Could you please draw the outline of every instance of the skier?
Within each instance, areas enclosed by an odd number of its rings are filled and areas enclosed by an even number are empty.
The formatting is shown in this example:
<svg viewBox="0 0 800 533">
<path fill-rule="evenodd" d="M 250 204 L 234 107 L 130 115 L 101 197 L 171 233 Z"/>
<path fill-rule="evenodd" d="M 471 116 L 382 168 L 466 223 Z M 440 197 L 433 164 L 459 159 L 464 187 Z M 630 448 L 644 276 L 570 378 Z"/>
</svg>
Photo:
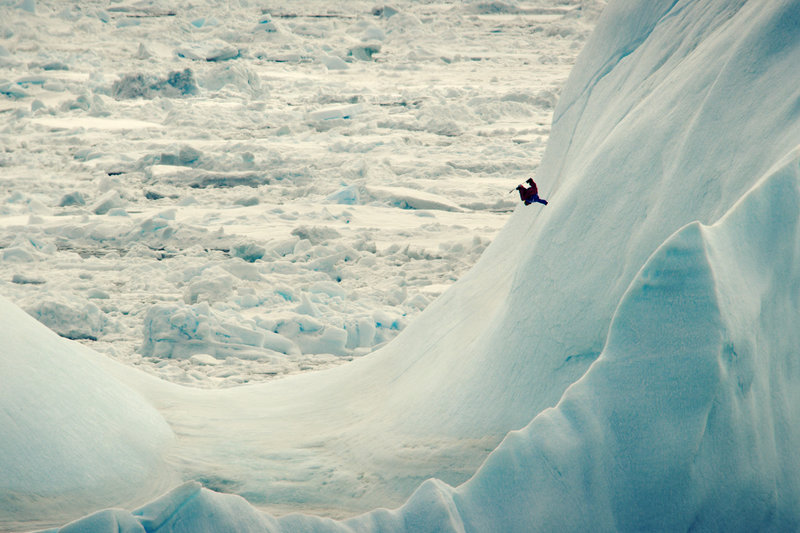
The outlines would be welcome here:
<svg viewBox="0 0 800 533">
<path fill-rule="evenodd" d="M 539 197 L 538 192 L 538 187 L 531 177 L 526 182 L 531 186 L 528 188 L 521 184 L 516 188 L 519 192 L 521 200 L 523 201 L 525 205 L 529 205 L 534 202 L 537 202 L 547 206 L 547 201 Z"/>
</svg>

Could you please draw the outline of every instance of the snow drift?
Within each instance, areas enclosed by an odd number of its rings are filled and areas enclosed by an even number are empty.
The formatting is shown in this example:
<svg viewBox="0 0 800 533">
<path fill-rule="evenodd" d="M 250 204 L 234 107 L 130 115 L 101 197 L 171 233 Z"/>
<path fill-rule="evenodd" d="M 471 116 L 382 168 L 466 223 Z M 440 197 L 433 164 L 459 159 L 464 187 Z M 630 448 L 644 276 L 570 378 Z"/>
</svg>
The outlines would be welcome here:
<svg viewBox="0 0 800 533">
<path fill-rule="evenodd" d="M 98 362 L 102 357 L 76 343 L 67 342 L 3 298 L 0 302 L 0 374 L 2 378 L 0 389 L 0 448 L 2 452 L 0 484 L 0 528 L 19 520 L 43 521 L 57 519 L 80 510 L 88 512 L 111 501 L 130 504 L 139 504 L 154 491 L 163 491 L 176 481 L 175 477 L 160 474 L 175 436 L 159 413 L 133 390 L 104 371 Z"/>
<path fill-rule="evenodd" d="M 800 467 L 793 452 L 800 443 L 800 375 L 796 361 L 799 331 L 800 197 L 800 73 L 794 66 L 800 50 L 800 1 L 612 1 L 578 62 L 557 106 L 550 143 L 536 179 L 549 206 L 520 208 L 474 268 L 387 347 L 349 365 L 257 386 L 223 391 L 193 391 L 147 383 L 116 367 L 107 370 L 151 400 L 179 438 L 171 452 L 171 471 L 278 513 L 293 510 L 348 513 L 401 503 L 418 486 L 405 504 L 394 511 L 378 510 L 341 522 L 297 514 L 273 520 L 234 496 L 188 484 L 135 512 L 106 511 L 71 526 L 77 530 L 190 531 L 231 529 L 399 531 L 710 530 L 796 529 L 800 520 Z M 40 420 L 21 438 L 34 439 L 52 429 Z M 43 485 L 26 481 L 29 497 Z"/>
</svg>

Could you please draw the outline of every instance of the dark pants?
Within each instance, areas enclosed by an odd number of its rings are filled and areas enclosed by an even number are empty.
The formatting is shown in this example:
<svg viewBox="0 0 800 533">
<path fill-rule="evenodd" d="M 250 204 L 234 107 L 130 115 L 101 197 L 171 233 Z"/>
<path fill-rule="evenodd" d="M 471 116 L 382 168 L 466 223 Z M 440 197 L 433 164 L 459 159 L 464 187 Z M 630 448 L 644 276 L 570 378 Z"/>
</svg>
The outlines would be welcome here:
<svg viewBox="0 0 800 533">
<path fill-rule="evenodd" d="M 525 200 L 525 205 L 529 205 L 532 203 L 536 202 L 540 203 L 546 206 L 548 202 L 546 200 L 542 199 L 537 195 L 534 195 Z"/>
</svg>

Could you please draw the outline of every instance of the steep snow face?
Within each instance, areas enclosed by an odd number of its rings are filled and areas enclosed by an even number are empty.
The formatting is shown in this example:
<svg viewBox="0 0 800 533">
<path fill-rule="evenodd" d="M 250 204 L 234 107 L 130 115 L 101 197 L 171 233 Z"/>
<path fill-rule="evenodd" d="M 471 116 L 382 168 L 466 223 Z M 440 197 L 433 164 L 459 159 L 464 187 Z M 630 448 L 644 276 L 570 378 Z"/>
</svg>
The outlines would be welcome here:
<svg viewBox="0 0 800 533">
<path fill-rule="evenodd" d="M 160 414 L 140 396 L 99 367 L 97 355 L 77 343 L 65 341 L 3 298 L 0 303 L 0 374 L 2 382 L 0 389 L 0 472 L 0 529 L 12 528 L 16 519 L 25 518 L 46 521 L 55 517 L 90 511 L 111 501 L 131 504 L 140 503 L 155 491 L 163 491 L 178 480 L 165 470 L 164 459 L 174 439 L 174 435 Z"/>
<path fill-rule="evenodd" d="M 523 243 L 506 301 L 493 322 L 482 348 L 493 352 L 492 363 L 499 366 L 496 380 L 483 379 L 507 411 L 521 418 L 554 403 L 563 391 L 563 383 L 582 371 L 599 352 L 619 298 L 649 254 L 675 230 L 694 220 L 712 224 L 764 173 L 798 143 L 799 131 L 796 75 L 787 67 L 798 52 L 797 3 L 781 1 L 764 10 L 760 3 L 682 2 L 615 3 L 609 6 L 595 35 L 578 61 L 555 113 L 552 137 L 536 179 L 551 204 L 544 210 L 519 210 L 477 270 L 490 269 L 495 257 L 509 253 L 511 239 Z M 525 393 L 509 404 L 510 396 L 502 393 L 510 374 Z M 511 368 L 524 360 L 517 373 Z"/>
<path fill-rule="evenodd" d="M 798 462 L 793 450 L 800 439 L 796 342 L 800 341 L 799 254 L 800 162 L 797 151 L 775 168 L 719 222 L 709 227 L 692 222 L 667 240 L 642 268 L 617 308 L 603 353 L 582 379 L 568 389 L 556 408 L 542 412 L 527 428 L 510 434 L 471 481 L 456 491 L 455 500 L 468 523 L 518 531 L 527 523 L 539 530 L 609 530 L 640 531 L 713 530 L 718 531 L 795 530 L 799 523 L 800 483 L 796 477 Z"/>
</svg>

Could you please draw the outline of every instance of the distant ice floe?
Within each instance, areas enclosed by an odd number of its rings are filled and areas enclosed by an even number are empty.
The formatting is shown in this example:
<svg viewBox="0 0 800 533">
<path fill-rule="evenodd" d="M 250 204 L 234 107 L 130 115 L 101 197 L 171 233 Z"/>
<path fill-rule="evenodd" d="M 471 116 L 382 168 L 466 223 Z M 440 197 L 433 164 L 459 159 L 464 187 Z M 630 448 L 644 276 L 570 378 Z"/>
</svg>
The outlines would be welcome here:
<svg viewBox="0 0 800 533">
<path fill-rule="evenodd" d="M 165 7 L 157 2 L 98 4 L 14 0 L 0 3 L 0 165 L 5 189 L 0 195 L 0 284 L 4 295 L 56 333 L 168 381 L 197 388 L 235 390 L 239 386 L 337 366 L 384 348 L 476 262 L 517 204 L 508 185 L 530 175 L 541 158 L 555 98 L 592 22 L 575 18 L 561 21 L 575 32 L 550 38 L 504 18 L 477 18 L 464 6 L 402 2 L 389 4 L 357 3 L 337 11 L 328 3 L 311 1 L 265 12 L 251 2 L 234 2 L 222 9 L 209 1 Z M 137 475 L 111 461 L 92 475 L 101 484 L 118 474 L 130 487 L 77 490 L 67 505 L 39 503 L 50 511 L 82 514 L 107 496 L 122 505 L 172 486 L 174 479 L 155 479 L 156 487 L 140 487 Z M 130 435 L 116 423 L 103 426 L 144 451 L 153 435 Z M 68 397 L 61 383 L 35 407 Z M 76 373 L 117 386 L 116 382 L 75 365 Z M 76 424 L 64 431 L 100 435 L 95 426 Z M 89 417 L 96 398 L 82 402 L 74 415 Z M 134 417 L 131 428 L 155 434 L 151 426 Z M 545 70 L 535 59 L 542 53 L 556 58 Z M 76 443 L 54 427 L 53 439 Z M 487 55 L 486 36 L 498 45 Z M 65 380 L 88 390 L 74 375 Z M 99 442 L 78 447 L 90 453 Z M 38 438 L 44 449 L 54 441 Z"/>
<path fill-rule="evenodd" d="M 179 221 L 173 208 L 143 216 L 137 213 L 131 195 L 111 189 L 94 199 L 77 192 L 64 194 L 58 202 L 65 213 L 76 210 L 81 214 L 56 216 L 52 225 L 43 221 L 27 230 L 30 236 L 5 246 L 1 256 L 4 266 L 14 271 L 13 287 L 40 286 L 24 306 L 31 314 L 65 337 L 98 342 L 132 334 L 130 349 L 149 361 L 174 361 L 175 368 L 160 367 L 159 371 L 177 381 L 200 384 L 197 377 L 175 375 L 176 368 L 189 369 L 191 355 L 208 354 L 222 361 L 250 361 L 262 365 L 261 375 L 278 375 L 316 364 L 327 366 L 338 358 L 362 355 L 392 339 L 443 287 L 433 280 L 451 274 L 451 265 L 476 259 L 488 241 L 468 236 L 430 250 L 394 244 L 379 250 L 370 231 L 349 231 L 347 217 L 332 225 L 299 225 L 288 220 L 287 238 L 255 241 Z M 80 274 L 65 299 L 46 296 L 60 278 L 25 277 L 24 264 L 44 265 L 57 260 L 63 269 Z M 390 196 L 374 196 L 375 210 L 389 210 L 396 201 L 424 213 L 444 209 L 452 213 L 455 207 L 408 191 L 392 190 Z M 232 385 L 248 378 L 243 367 L 238 374 L 227 367 L 224 372 L 208 372 L 208 384 Z M 31 199 L 18 197 L 17 208 L 52 216 L 52 210 Z M 175 296 L 159 303 L 162 296 L 140 298 L 147 286 Z M 402 270 L 397 280 L 382 274 L 388 265 Z M 259 203 L 244 197 L 235 204 L 258 208 Z M 110 341 L 115 354 L 126 344 Z M 141 334 L 129 328 L 139 322 Z M 187 151 L 183 160 L 196 160 Z M 168 183 L 161 175 L 156 183 Z M 121 289 L 130 296 L 119 298 Z"/>
<path fill-rule="evenodd" d="M 390 205 L 403 209 L 433 210 L 448 211 L 464 211 L 460 206 L 444 197 L 420 191 L 398 187 L 364 187 L 365 196 L 366 196 L 378 201 L 386 202 Z"/>
</svg>

